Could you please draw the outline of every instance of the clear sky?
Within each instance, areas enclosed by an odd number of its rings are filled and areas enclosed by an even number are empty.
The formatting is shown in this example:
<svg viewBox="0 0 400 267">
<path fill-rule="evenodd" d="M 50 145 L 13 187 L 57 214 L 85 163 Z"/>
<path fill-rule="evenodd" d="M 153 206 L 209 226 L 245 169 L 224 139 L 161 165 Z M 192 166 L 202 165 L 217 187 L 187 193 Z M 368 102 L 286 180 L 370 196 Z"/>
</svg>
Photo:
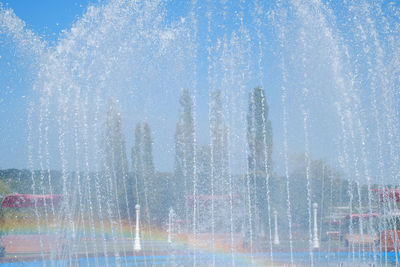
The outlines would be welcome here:
<svg viewBox="0 0 400 267">
<path fill-rule="evenodd" d="M 87 7 L 88 3 L 94 2 L 96 1 L 78 0 L 58 0 L 54 1 L 48 0 L 33 1 L 25 0 L 5 0 L 7 1 L 2 1 L 4 5 L 13 9 L 17 16 L 23 20 L 27 25 L 28 28 L 30 28 L 40 35 L 45 36 L 46 39 L 52 38 L 56 39 L 58 35 L 62 30 L 70 28 L 74 21 L 80 17 Z"/>
<path fill-rule="evenodd" d="M 0 77 L 2 89 L 0 96 L 0 116 L 6 123 L 7 127 L 2 127 L 0 134 L 0 146 L 2 155 L 6 155 L 0 163 L 0 168 L 8 168 L 12 167 L 23 168 L 27 167 L 27 131 L 26 122 L 28 101 L 32 94 L 32 73 L 26 60 L 29 60 L 16 49 L 14 44 L 7 38 L 0 47 L 1 56 L 0 63 L 1 72 Z M 69 30 L 73 24 L 81 17 L 90 3 L 98 3 L 93 1 L 31 1 L 27 0 L 19 1 L 8 0 L 3 2 L 4 6 L 11 8 L 20 19 L 26 23 L 26 28 L 31 30 L 52 46 L 57 43 L 59 37 L 63 30 Z M 198 117 L 197 122 L 199 130 L 198 141 L 199 145 L 208 143 L 208 94 L 206 74 L 207 70 L 206 59 L 207 55 L 206 40 L 207 25 L 204 16 L 199 24 L 200 39 L 199 59 L 198 63 L 199 83 L 197 103 L 198 107 Z M 177 119 L 178 103 L 174 105 L 168 105 L 161 111 L 170 115 L 160 119 L 169 122 L 167 135 L 162 128 L 153 125 L 156 160 L 161 170 L 171 170 L 172 168 L 173 137 L 175 124 Z M 190 9 L 190 1 L 167 1 L 167 20 L 173 21 L 183 17 L 187 17 Z M 225 27 L 237 27 L 238 20 L 233 18 L 223 19 L 220 13 L 221 9 L 214 7 L 215 19 L 219 24 L 214 26 L 213 35 L 214 39 L 225 31 Z M 135 121 L 129 115 L 122 119 L 127 121 L 124 126 L 127 139 L 128 153 L 132 143 L 133 129 Z M 270 112 L 277 114 L 280 113 L 278 100 Z M 277 76 L 275 71 L 267 71 L 265 76 L 272 79 Z M 149 107 L 138 103 L 144 110 L 147 115 Z M 236 11 L 228 9 L 228 14 L 237 16 Z M 274 124 L 279 128 L 279 120 L 275 120 Z M 247 11 L 245 5 L 245 13 L 251 13 L 250 7 Z M 223 27 L 223 20 L 230 21 Z M 199 10 L 199 14 L 205 11 L 203 5 L 203 10 Z M 150 102 L 157 101 L 155 96 Z M 266 58 L 274 59 L 267 54 Z M 256 86 L 256 83 L 251 83 L 251 86 Z M 275 94 L 277 100 L 280 95 Z M 248 99 L 243 99 L 245 103 Z"/>
<path fill-rule="evenodd" d="M 288 79 L 286 83 L 288 118 L 288 151 L 290 155 L 303 152 L 306 148 L 304 143 L 305 137 L 303 105 L 307 107 L 310 152 L 314 158 L 322 158 L 332 162 L 337 161 L 339 154 L 344 152 L 340 143 L 342 139 L 338 114 L 335 105 L 343 102 L 343 95 L 337 87 L 344 78 L 346 89 L 353 81 L 359 93 L 361 116 L 372 114 L 371 105 L 370 83 L 373 78 L 379 82 L 386 68 L 391 71 L 392 61 L 398 53 L 393 42 L 398 37 L 400 4 L 395 1 L 382 1 L 382 13 L 367 12 L 377 9 L 363 0 L 367 8 L 337 1 L 321 1 L 324 6 L 313 6 L 305 1 L 292 1 L 287 18 L 275 12 L 283 11 L 276 7 L 276 1 L 262 1 L 265 5 L 261 11 L 262 23 L 262 51 L 261 72 L 257 66 L 259 53 L 254 8 L 255 1 L 240 1 L 242 6 L 223 5 L 224 1 L 216 2 L 210 1 L 213 24 L 211 33 L 212 45 L 207 40 L 207 2 L 198 1 L 199 6 L 196 12 L 198 19 L 198 56 L 195 64 L 198 77 L 197 102 L 198 144 L 207 144 L 209 139 L 208 118 L 208 48 L 212 48 L 215 57 L 212 62 L 219 71 L 213 79 L 216 86 L 232 88 L 227 109 L 231 116 L 241 107 L 242 116 L 246 111 L 247 92 L 238 92 L 236 88 L 241 75 L 245 75 L 245 91 L 259 85 L 261 80 L 266 92 L 274 135 L 274 158 L 276 170 L 283 173 L 283 127 L 281 55 L 285 56 Z M 138 70 L 136 79 L 143 79 L 143 83 L 136 83 L 143 88 L 124 88 L 135 83 L 119 83 L 118 92 L 106 92 L 105 96 L 116 95 L 121 105 L 128 153 L 133 141 L 133 131 L 135 123 L 144 118 L 148 120 L 153 131 L 155 159 L 158 169 L 172 171 L 174 130 L 178 111 L 178 96 L 180 88 L 170 91 L 164 82 L 174 81 L 181 87 L 187 77 L 169 77 L 189 70 L 174 73 L 169 67 L 180 67 L 168 65 L 168 60 L 175 60 L 173 48 L 168 57 L 146 63 L 147 55 L 138 55 L 128 59 L 136 62 L 125 62 L 123 58 L 118 60 L 128 68 L 113 69 L 116 78 L 109 81 L 110 85 L 120 77 L 129 80 L 126 73 L 135 75 L 134 68 Z M 0 119 L 2 123 L 0 130 L 0 168 L 27 168 L 27 126 L 26 122 L 28 101 L 32 98 L 32 80 L 35 75 L 31 67 L 32 58 L 19 51 L 11 40 L 0 33 Z M 56 47 L 63 30 L 69 31 L 72 25 L 80 19 L 92 1 L 18 0 L 2 0 L 2 6 L 11 8 L 20 19 L 26 23 L 26 29 L 30 29 L 51 47 Z M 162 22 L 172 29 L 177 25 L 188 25 L 190 1 L 165 1 L 167 14 Z M 373 163 L 376 143 L 376 130 L 371 117 L 365 116 L 364 126 L 369 147 L 366 155 Z M 383 99 L 385 87 L 377 86 L 379 119 L 386 122 L 385 108 L 389 104 Z M 113 53 L 119 53 L 120 44 L 114 45 L 113 40 L 105 39 L 103 54 L 113 60 Z M 249 31 L 249 40 L 245 40 L 244 30 L 236 41 L 231 34 L 234 29 L 239 33 L 240 15 L 243 10 L 244 23 Z M 170 31 L 159 24 L 154 32 L 168 43 Z M 280 47 L 278 37 L 283 29 L 287 32 L 287 43 L 284 48 Z M 386 52 L 380 59 L 376 58 L 377 53 L 371 55 L 369 51 L 377 51 L 376 43 Z M 224 43 L 232 49 L 230 58 L 222 56 Z M 363 37 L 362 32 L 372 33 L 374 26 L 378 33 L 378 43 L 370 33 Z M 250 70 L 240 60 L 241 56 L 248 57 Z M 140 73 L 147 70 L 148 74 L 157 73 L 154 77 L 140 77 Z M 224 81 L 224 74 L 236 75 L 232 81 Z M 354 141 L 356 145 L 361 142 L 361 136 L 356 131 Z M 101 28 L 97 27 L 94 36 L 101 40 Z M 341 73 L 333 76 L 336 64 L 340 64 Z M 184 55 L 185 47 L 180 47 L 176 56 Z M 390 137 L 386 127 L 381 133 L 386 139 Z M 148 46 L 152 54 L 151 46 L 143 41 L 137 47 Z M 248 55 L 245 49 L 246 42 L 252 46 Z M 185 46 L 187 40 L 180 40 L 177 45 Z M 352 107 L 344 111 L 351 111 L 356 104 L 352 98 Z M 242 133 L 245 126 L 245 120 L 241 119 Z M 386 22 L 391 31 L 384 32 Z M 389 153 L 390 148 L 384 147 L 384 153 Z M 334 55 L 337 47 L 341 55 Z M 83 35 L 78 41 L 87 41 Z M 362 127 L 355 126 L 356 130 L 361 132 Z M 135 34 L 134 29 L 126 34 Z M 80 56 L 78 50 L 73 56 Z M 385 63 L 379 67 L 379 60 Z M 61 45 L 65 50 L 67 43 Z M 346 60 L 346 48 L 349 54 Z M 149 19 L 159 19 L 155 16 Z M 374 24 L 368 25 L 371 20 Z"/>
<path fill-rule="evenodd" d="M 28 100 L 31 95 L 31 80 L 32 76 L 25 64 L 26 58 L 18 52 L 10 41 L 2 36 L 0 36 L 0 119 L 2 122 L 0 129 L 0 168 L 27 168 L 27 124 L 26 120 L 27 116 L 27 112 Z M 32 1 L 28 0 L 0 1 L 6 7 L 12 8 L 17 16 L 25 22 L 27 27 L 46 40 L 50 42 L 56 41 L 61 31 L 70 28 L 74 21 L 81 16 L 87 7 L 89 1 L 59 0 L 55 1 L 49 0 Z"/>
</svg>

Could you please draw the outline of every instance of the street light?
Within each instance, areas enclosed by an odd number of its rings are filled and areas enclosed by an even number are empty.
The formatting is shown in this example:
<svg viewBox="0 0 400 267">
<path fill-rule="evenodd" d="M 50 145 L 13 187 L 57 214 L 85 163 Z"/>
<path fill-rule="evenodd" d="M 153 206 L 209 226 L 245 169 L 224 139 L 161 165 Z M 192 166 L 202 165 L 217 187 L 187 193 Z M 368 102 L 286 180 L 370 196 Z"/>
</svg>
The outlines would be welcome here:
<svg viewBox="0 0 400 267">
<path fill-rule="evenodd" d="M 274 216 L 274 242 L 273 240 L 274 245 L 279 245 L 280 243 L 278 232 L 278 221 L 277 216 L 278 214 L 276 209 L 275 208 L 273 212 Z"/>
<path fill-rule="evenodd" d="M 140 239 L 139 230 L 139 223 L 140 209 L 140 205 L 138 204 L 137 203 L 135 207 L 136 211 L 136 228 L 134 244 L 134 250 L 136 251 L 140 251 L 141 249 Z"/>
<path fill-rule="evenodd" d="M 313 248 L 319 248 L 320 246 L 318 236 L 317 219 L 317 212 L 318 204 L 316 203 L 313 204 L 314 221 L 314 226 L 313 230 L 314 234 L 313 239 Z"/>
</svg>

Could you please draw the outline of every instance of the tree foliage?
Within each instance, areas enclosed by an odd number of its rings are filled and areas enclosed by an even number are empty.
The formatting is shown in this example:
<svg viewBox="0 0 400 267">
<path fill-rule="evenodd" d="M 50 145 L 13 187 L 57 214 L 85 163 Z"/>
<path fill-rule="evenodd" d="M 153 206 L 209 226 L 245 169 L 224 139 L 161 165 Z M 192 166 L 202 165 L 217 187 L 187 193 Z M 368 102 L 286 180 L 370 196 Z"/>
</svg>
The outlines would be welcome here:
<svg viewBox="0 0 400 267">
<path fill-rule="evenodd" d="M 259 228 L 266 227 L 267 223 L 268 210 L 267 209 L 267 183 L 269 183 L 272 170 L 272 152 L 273 148 L 272 133 L 272 128 L 271 123 L 268 117 L 269 109 L 266 100 L 264 90 L 260 87 L 255 87 L 249 94 L 247 121 L 248 160 L 248 178 L 250 181 L 249 204 L 250 210 L 255 219 L 255 224 L 253 227 Z"/>
<path fill-rule="evenodd" d="M 145 122 L 142 127 L 141 123 L 136 124 L 135 131 L 135 140 L 131 156 L 132 160 L 133 174 L 135 181 L 134 191 L 136 195 L 137 203 L 145 208 L 147 223 L 151 223 L 149 219 L 153 213 L 154 208 L 158 203 L 159 197 L 154 179 L 155 173 L 152 149 L 153 143 L 151 135 L 151 131 L 149 125 Z"/>
<path fill-rule="evenodd" d="M 228 182 L 228 152 L 227 127 L 225 121 L 224 115 L 222 98 L 222 94 L 221 90 L 215 90 L 211 95 L 210 115 L 211 151 L 211 165 L 212 169 L 211 174 L 213 182 L 213 187 L 214 194 L 228 194 L 227 190 L 229 187 L 227 186 Z"/>
<path fill-rule="evenodd" d="M 180 109 L 178 122 L 176 126 L 175 139 L 175 167 L 174 165 L 176 184 L 175 205 L 181 215 L 185 213 L 185 217 L 188 217 L 188 209 L 185 197 L 192 194 L 194 176 L 196 175 L 195 170 L 195 155 L 196 151 L 195 142 L 194 106 L 194 101 L 188 89 L 183 89 L 180 98 Z"/>
<path fill-rule="evenodd" d="M 125 191 L 127 190 L 128 178 L 128 166 L 126 154 L 125 138 L 123 134 L 122 125 L 122 119 L 120 114 L 117 110 L 115 102 L 113 100 L 109 100 L 105 120 L 103 144 L 103 165 L 102 163 L 104 177 L 105 191 L 107 199 L 106 201 L 107 205 L 110 205 L 110 212 L 114 212 L 118 208 L 122 208 L 126 214 L 128 207 L 126 206 L 125 195 Z"/>
</svg>

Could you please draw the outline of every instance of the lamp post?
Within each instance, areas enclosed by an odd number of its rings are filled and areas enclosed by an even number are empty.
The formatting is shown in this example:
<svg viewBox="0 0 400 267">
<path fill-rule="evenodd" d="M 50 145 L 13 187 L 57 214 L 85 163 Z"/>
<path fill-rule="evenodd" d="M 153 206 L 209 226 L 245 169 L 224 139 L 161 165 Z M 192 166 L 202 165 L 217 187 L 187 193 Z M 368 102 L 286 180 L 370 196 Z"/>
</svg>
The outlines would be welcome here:
<svg viewBox="0 0 400 267">
<path fill-rule="evenodd" d="M 280 243 L 278 232 L 278 221 L 277 212 L 275 208 L 273 212 L 274 218 L 274 242 L 273 240 L 274 245 L 279 245 Z"/>
<path fill-rule="evenodd" d="M 136 251 L 140 251 L 141 249 L 140 239 L 139 232 L 139 223 L 140 209 L 140 205 L 138 204 L 137 203 L 135 207 L 136 211 L 136 228 L 134 244 L 134 250 Z"/>
<path fill-rule="evenodd" d="M 314 221 L 313 234 L 313 248 L 319 248 L 320 246 L 318 236 L 317 219 L 317 212 L 318 204 L 316 203 L 314 203 L 313 206 Z"/>
</svg>

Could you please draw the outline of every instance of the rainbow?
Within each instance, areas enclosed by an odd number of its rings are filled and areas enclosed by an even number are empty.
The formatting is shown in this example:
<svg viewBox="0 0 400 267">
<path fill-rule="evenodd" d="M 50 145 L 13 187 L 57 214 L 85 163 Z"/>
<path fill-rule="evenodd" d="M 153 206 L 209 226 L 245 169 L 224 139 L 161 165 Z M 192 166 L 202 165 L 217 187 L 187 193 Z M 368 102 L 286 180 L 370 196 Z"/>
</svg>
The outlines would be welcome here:
<svg viewBox="0 0 400 267">
<path fill-rule="evenodd" d="M 7 240 L 14 238 L 10 243 L 14 243 L 14 248 L 18 240 L 35 239 L 41 239 L 41 242 L 48 240 L 50 236 L 58 236 L 73 235 L 81 242 L 97 242 L 104 239 L 109 239 L 114 232 L 114 237 L 120 241 L 125 241 L 126 251 L 132 251 L 133 246 L 130 246 L 133 242 L 135 227 L 134 223 L 124 220 L 119 221 L 112 223 L 106 220 L 102 222 L 98 220 L 92 222 L 91 227 L 88 218 L 75 218 L 68 223 L 66 220 L 57 220 L 50 216 L 40 216 L 39 219 L 35 216 L 29 216 L 23 213 L 15 213 L 13 217 L 10 214 L 2 219 L 0 230 L 3 236 L 3 243 L 6 247 L 6 252 L 9 245 L 5 244 Z M 242 265 L 247 266 L 253 265 L 265 266 L 265 264 L 256 264 L 252 258 L 249 252 L 240 247 L 242 243 L 238 242 L 233 248 L 230 244 L 231 239 L 230 235 L 214 235 L 214 254 L 213 250 L 211 234 L 207 233 L 200 233 L 195 236 L 192 234 L 174 234 L 173 238 L 174 246 L 177 250 L 176 256 L 181 257 L 192 257 L 195 251 L 197 257 L 211 257 L 214 255 L 220 259 L 229 260 L 232 258 L 237 261 Z M 168 234 L 166 229 L 142 224 L 141 229 L 141 240 L 154 242 L 165 248 L 169 248 L 168 239 Z M 20 250 L 13 248 L 12 252 L 21 255 L 29 250 L 25 248 Z M 153 251 L 155 255 L 164 255 L 169 252 L 165 249 L 162 251 Z M 47 248 L 45 252 L 49 252 L 52 248 Z M 110 227 L 114 224 L 114 230 Z M 262 256 L 258 259 L 262 262 Z M 35 249 L 39 249 L 38 244 Z"/>
</svg>

